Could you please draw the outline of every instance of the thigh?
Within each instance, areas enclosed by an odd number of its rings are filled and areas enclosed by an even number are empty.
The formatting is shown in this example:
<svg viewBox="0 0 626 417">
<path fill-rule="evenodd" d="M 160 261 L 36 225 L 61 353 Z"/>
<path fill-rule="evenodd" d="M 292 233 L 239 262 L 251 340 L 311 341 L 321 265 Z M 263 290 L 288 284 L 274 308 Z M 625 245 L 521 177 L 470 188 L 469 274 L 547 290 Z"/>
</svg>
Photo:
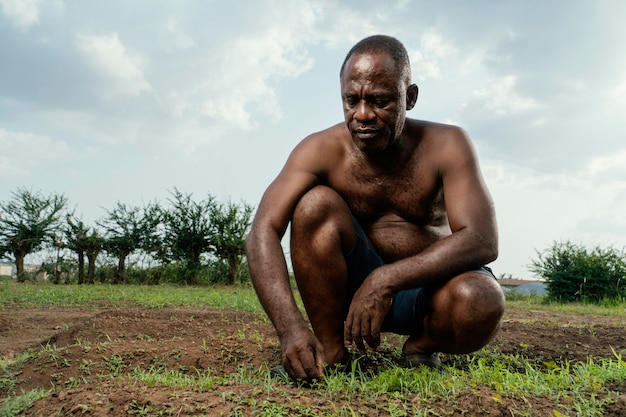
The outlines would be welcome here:
<svg viewBox="0 0 626 417">
<path fill-rule="evenodd" d="M 353 223 L 355 232 L 356 242 L 352 249 L 346 256 L 346 260 L 348 272 L 348 280 L 344 316 L 347 315 L 349 306 L 353 296 L 363 282 L 372 271 L 380 266 L 384 265 L 384 262 L 373 246 L 360 225 L 354 218 Z M 415 325 L 415 319 L 417 311 L 416 301 L 420 298 L 422 292 L 422 288 L 414 288 L 415 289 L 401 290 L 394 294 L 393 299 L 392 306 L 382 326 L 382 331 L 387 332 L 392 332 L 398 334 L 409 334 L 413 332 Z"/>
<path fill-rule="evenodd" d="M 355 240 L 355 244 L 345 256 L 348 274 L 348 281 L 346 295 L 348 302 L 346 306 L 346 314 L 349 307 L 349 302 L 363 282 L 372 271 L 385 264 L 373 246 L 360 225 L 353 216 L 353 222 Z"/>
</svg>

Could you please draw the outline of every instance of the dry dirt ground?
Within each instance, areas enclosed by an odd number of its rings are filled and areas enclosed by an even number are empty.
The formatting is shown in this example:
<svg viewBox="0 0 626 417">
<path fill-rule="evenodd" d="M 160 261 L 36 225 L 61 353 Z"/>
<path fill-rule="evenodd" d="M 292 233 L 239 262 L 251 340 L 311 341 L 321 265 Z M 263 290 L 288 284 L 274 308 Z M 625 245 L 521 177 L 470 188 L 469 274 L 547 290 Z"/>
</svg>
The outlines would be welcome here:
<svg viewBox="0 0 626 417">
<path fill-rule="evenodd" d="M 32 349 L 40 354 L 12 371 L 17 372 L 16 393 L 27 392 L 35 388 L 55 388 L 53 394 L 39 400 L 21 414 L 27 416 L 124 416 L 255 415 L 254 405 L 262 401 L 305 406 L 313 415 L 343 408 L 356 411 L 354 415 L 387 415 L 364 397 L 362 402 L 336 395 L 331 408 L 327 392 L 274 382 L 261 385 L 232 380 L 203 389 L 144 383 L 124 376 L 133 369 L 176 369 L 196 376 L 198 371 L 212 369 L 215 374 L 232 375 L 242 366 L 263 370 L 279 361 L 278 346 L 273 328 L 263 317 L 250 313 L 191 308 L 137 309 L 118 309 L 100 305 L 89 310 L 76 308 L 0 309 L 0 357 L 15 358 Z M 573 315 L 514 310 L 507 312 L 500 334 L 488 347 L 495 352 L 517 354 L 540 361 L 587 360 L 588 355 L 595 358 L 615 358 L 610 346 L 619 351 L 626 348 L 626 333 L 623 318 Z M 471 415 L 514 416 L 524 409 L 528 415 L 554 416 L 555 405 L 544 398 L 523 399 L 505 398 L 495 402 L 497 395 L 486 388 L 457 393 L 453 400 L 444 398 L 430 402 L 428 406 L 440 411 L 440 415 Z M 626 387 L 615 383 L 610 389 L 613 400 L 604 413 L 608 416 L 626 416 Z M 397 347 L 402 341 L 393 335 L 387 345 Z M 443 356 L 444 364 L 453 364 L 454 357 Z M 9 393 L 0 391 L 0 404 Z"/>
</svg>

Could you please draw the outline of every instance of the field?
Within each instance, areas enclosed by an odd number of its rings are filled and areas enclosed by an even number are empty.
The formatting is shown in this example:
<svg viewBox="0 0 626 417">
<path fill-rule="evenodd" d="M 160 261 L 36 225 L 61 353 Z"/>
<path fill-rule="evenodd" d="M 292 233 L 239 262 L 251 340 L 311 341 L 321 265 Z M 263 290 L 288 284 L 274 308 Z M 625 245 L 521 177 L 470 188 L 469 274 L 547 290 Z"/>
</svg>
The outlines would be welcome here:
<svg viewBox="0 0 626 417">
<path fill-rule="evenodd" d="M 330 372 L 324 380 L 307 387 L 270 379 L 266 370 L 279 362 L 279 349 L 273 328 L 263 314 L 250 287 L 211 288 L 20 285 L 0 282 L 0 417 L 9 416 L 279 416 L 283 415 L 390 416 L 434 415 L 439 416 L 626 416 L 626 313 L 624 306 L 594 307 L 579 305 L 562 306 L 545 304 L 535 296 L 509 302 L 500 334 L 489 346 L 471 355 L 442 355 L 444 366 L 440 373 L 425 369 L 405 369 L 399 366 L 401 338 L 388 334 L 379 351 L 360 355 L 349 373 Z"/>
</svg>

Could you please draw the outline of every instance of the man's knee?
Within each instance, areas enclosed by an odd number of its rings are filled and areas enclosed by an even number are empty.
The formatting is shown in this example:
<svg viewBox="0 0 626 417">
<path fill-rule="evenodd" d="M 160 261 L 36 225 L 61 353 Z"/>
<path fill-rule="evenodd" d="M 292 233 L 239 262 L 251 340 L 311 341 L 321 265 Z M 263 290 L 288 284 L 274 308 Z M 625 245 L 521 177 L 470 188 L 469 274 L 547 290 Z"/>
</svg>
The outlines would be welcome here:
<svg viewBox="0 0 626 417">
<path fill-rule="evenodd" d="M 307 224 L 315 223 L 326 220 L 329 216 L 337 214 L 339 212 L 344 212 L 349 211 L 348 207 L 339 194 L 329 187 L 323 186 L 316 186 L 304 194 L 298 202 L 294 210 L 292 221 L 298 221 L 302 220 Z"/>
<path fill-rule="evenodd" d="M 499 285 L 494 278 L 474 272 L 469 272 L 453 279 L 442 294 L 435 294 L 435 301 L 439 302 L 439 308 L 448 309 L 452 314 L 447 318 L 454 323 L 453 333 L 456 334 L 456 339 L 453 343 L 456 353 L 464 353 L 474 351 L 486 345 L 498 333 L 505 306 L 504 295 Z"/>
<path fill-rule="evenodd" d="M 463 310 L 459 312 L 470 322 L 479 322 L 486 323 L 490 322 L 499 323 L 504 312 L 505 304 L 503 293 L 498 283 L 491 277 L 475 272 L 470 272 L 461 276 L 456 285 L 455 292 L 455 303 Z"/>
<path fill-rule="evenodd" d="M 300 244 L 302 240 L 310 241 L 316 236 L 327 243 L 338 242 L 344 252 L 353 246 L 355 239 L 351 213 L 346 203 L 336 191 L 326 186 L 316 186 L 303 195 L 295 207 L 291 222 L 292 250 L 294 245 Z"/>
<path fill-rule="evenodd" d="M 505 307 L 505 299 L 501 288 L 494 278 L 475 273 L 471 277 L 467 277 L 461 284 L 462 304 L 466 308 L 462 314 L 466 317 L 467 335 L 468 344 L 467 348 L 471 351 L 479 349 L 493 339 L 499 330 Z"/>
</svg>

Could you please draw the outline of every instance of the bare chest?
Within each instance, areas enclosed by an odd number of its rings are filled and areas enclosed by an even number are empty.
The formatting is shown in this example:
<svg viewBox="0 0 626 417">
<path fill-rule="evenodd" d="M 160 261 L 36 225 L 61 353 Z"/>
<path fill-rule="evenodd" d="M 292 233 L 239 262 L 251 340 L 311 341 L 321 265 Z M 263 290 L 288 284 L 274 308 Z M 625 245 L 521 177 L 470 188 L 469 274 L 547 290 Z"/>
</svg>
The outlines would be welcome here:
<svg viewBox="0 0 626 417">
<path fill-rule="evenodd" d="M 385 175 L 376 174 L 355 164 L 348 164 L 343 171 L 343 175 L 337 175 L 332 178 L 330 186 L 336 190 L 344 199 L 357 219 L 364 225 L 372 226 L 382 219 L 393 217 L 405 222 L 418 226 L 438 226 L 445 217 L 445 209 L 442 184 L 438 176 L 427 167 L 414 166 L 400 171 Z"/>
</svg>

